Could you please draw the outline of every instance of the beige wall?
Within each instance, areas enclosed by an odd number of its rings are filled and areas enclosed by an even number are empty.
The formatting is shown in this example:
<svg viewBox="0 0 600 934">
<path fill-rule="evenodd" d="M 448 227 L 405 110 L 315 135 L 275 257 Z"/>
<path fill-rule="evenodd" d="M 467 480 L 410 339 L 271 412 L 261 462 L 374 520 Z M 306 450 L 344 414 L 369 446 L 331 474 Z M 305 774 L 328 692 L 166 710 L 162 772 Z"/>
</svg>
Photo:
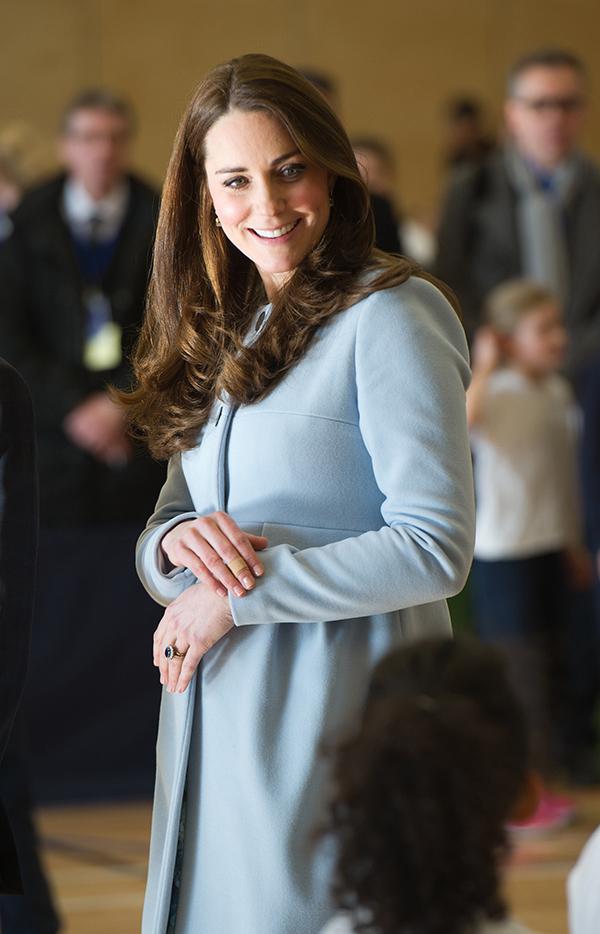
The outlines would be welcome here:
<svg viewBox="0 0 600 934">
<path fill-rule="evenodd" d="M 210 3 L 185 0 L 4 0 L 2 5 L 2 45 L 0 57 L 0 127 L 13 118 L 25 119 L 51 138 L 63 101 L 83 86 L 102 83 L 129 94 L 140 114 L 140 132 L 136 150 L 136 164 L 157 182 L 162 178 L 178 119 L 191 90 L 208 67 L 246 51 L 263 51 L 295 64 L 324 68 L 339 78 L 344 119 L 350 133 L 379 134 L 394 146 L 400 166 L 400 191 L 403 202 L 416 212 L 428 212 L 435 205 L 440 185 L 440 106 L 449 93 L 467 91 L 480 95 L 496 120 L 499 116 L 505 69 L 514 57 L 535 46 L 561 44 L 579 53 L 589 64 L 593 86 L 600 96 L 600 58 L 597 39 L 600 25 L 600 6 L 596 0 L 297 0 L 216 0 Z M 587 149 L 600 160 L 600 111 L 594 104 L 591 109 L 586 139 Z"/>
</svg>

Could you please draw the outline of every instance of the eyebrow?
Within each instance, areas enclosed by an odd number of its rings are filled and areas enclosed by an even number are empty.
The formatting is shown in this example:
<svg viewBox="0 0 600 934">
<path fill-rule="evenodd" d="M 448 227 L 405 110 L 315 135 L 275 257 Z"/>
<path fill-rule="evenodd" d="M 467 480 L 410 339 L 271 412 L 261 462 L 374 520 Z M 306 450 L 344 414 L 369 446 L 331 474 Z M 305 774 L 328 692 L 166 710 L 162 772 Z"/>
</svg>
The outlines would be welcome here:
<svg viewBox="0 0 600 934">
<path fill-rule="evenodd" d="M 300 150 L 297 148 L 278 157 L 271 162 L 271 167 L 275 167 L 280 163 L 296 155 L 300 155 Z M 233 168 L 224 168 L 216 171 L 215 174 L 228 174 L 249 171 L 244 167 L 235 167 Z"/>
</svg>

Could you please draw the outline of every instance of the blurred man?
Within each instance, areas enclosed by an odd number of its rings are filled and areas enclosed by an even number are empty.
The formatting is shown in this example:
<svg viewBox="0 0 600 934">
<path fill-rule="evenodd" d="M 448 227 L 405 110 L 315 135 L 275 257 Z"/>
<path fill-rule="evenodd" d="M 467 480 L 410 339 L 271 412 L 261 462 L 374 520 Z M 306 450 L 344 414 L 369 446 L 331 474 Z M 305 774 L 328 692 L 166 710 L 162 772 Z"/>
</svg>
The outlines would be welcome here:
<svg viewBox="0 0 600 934">
<path fill-rule="evenodd" d="M 66 172 L 29 192 L 12 216 L 13 232 L 0 247 L 0 352 L 21 371 L 31 390 L 37 422 L 40 471 L 40 519 L 39 582 L 34 620 L 29 686 L 25 698 L 36 785 L 47 798 L 145 791 L 152 783 L 154 715 L 157 699 L 148 649 L 157 614 L 138 586 L 133 568 L 134 540 L 152 508 L 162 480 L 162 470 L 128 439 L 122 413 L 109 397 L 107 385 L 127 386 L 131 379 L 129 356 L 142 320 L 158 201 L 157 193 L 128 170 L 134 118 L 126 102 L 101 89 L 80 94 L 66 109 L 61 127 L 60 149 Z M 129 664 L 132 651 L 141 659 L 148 653 L 148 666 Z"/>
<path fill-rule="evenodd" d="M 521 274 L 545 284 L 564 301 L 570 344 L 568 366 L 573 370 L 600 345 L 600 249 L 597 232 L 600 228 L 600 172 L 578 149 L 586 110 L 587 78 L 581 60 L 566 51 L 551 50 L 530 54 L 519 61 L 510 72 L 505 107 L 507 146 L 489 156 L 482 164 L 462 171 L 451 185 L 442 216 L 436 272 L 456 290 L 463 306 L 467 331 L 471 333 L 479 321 L 483 298 L 494 285 Z"/>
<path fill-rule="evenodd" d="M 547 50 L 527 55 L 514 65 L 509 75 L 505 108 L 507 143 L 478 166 L 458 172 L 448 194 L 439 231 L 439 250 L 435 272 L 455 289 L 462 303 L 467 334 L 471 337 L 480 321 L 483 299 L 493 286 L 519 275 L 542 283 L 561 300 L 569 341 L 565 368 L 577 387 L 587 364 L 600 350 L 600 173 L 597 167 L 578 150 L 586 114 L 587 78 L 583 63 L 575 56 L 563 50 Z M 569 610 L 565 625 L 566 664 L 569 671 L 567 706 L 566 745 L 561 753 L 572 780 L 584 783 L 600 779 L 596 758 L 597 729 L 594 714 L 599 695 L 597 638 L 594 627 L 591 589 L 585 588 L 569 593 Z"/>
</svg>

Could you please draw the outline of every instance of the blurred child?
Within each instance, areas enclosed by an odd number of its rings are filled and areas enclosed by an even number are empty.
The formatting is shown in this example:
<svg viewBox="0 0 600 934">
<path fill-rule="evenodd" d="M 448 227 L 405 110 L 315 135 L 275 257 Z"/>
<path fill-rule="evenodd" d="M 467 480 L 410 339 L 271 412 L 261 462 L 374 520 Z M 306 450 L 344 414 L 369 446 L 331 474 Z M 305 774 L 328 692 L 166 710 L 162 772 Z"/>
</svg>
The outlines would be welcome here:
<svg viewBox="0 0 600 934">
<path fill-rule="evenodd" d="M 438 638 L 419 641 L 390 653 L 375 670 L 359 734 L 337 750 L 334 772 L 337 791 L 331 810 L 330 826 L 339 847 L 333 894 L 340 912 L 324 929 L 321 934 L 491 934 L 524 934 L 525 928 L 508 918 L 502 891 L 502 873 L 510 851 L 506 823 L 509 817 L 523 818 L 535 807 L 538 782 L 528 767 L 527 731 L 521 708 L 509 684 L 499 653 L 477 642 Z"/>
<path fill-rule="evenodd" d="M 559 754 L 565 689 L 565 652 L 563 640 L 567 610 L 567 584 L 583 586 L 590 571 L 589 559 L 581 545 L 577 458 L 577 412 L 569 384 L 558 374 L 567 342 L 560 309 L 552 294 L 536 283 L 515 279 L 494 289 L 487 300 L 486 317 L 488 324 L 477 334 L 473 350 L 473 379 L 466 400 L 474 454 L 477 509 L 475 557 L 471 581 L 476 627 L 481 638 L 500 647 L 507 659 L 511 680 L 526 710 L 530 726 L 533 762 L 547 778 L 551 777 Z M 573 811 L 572 803 L 545 790 L 530 829 L 552 829 L 567 822 Z"/>
</svg>

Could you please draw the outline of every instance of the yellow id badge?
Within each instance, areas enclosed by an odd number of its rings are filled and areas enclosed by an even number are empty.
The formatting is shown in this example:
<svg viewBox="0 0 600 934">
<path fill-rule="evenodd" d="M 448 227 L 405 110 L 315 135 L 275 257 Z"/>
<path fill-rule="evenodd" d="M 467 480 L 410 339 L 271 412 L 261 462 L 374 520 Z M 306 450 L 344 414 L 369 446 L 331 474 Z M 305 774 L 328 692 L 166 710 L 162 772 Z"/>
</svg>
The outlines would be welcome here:
<svg viewBox="0 0 600 934">
<path fill-rule="evenodd" d="M 86 333 L 83 351 L 83 361 L 86 368 L 93 371 L 102 371 L 116 368 L 122 361 L 122 328 L 113 321 L 111 306 L 108 298 L 99 288 L 93 287 L 85 290 L 83 297 L 87 314 Z"/>
<path fill-rule="evenodd" d="M 104 322 L 92 336 L 88 337 L 84 345 L 84 364 L 88 370 L 98 371 L 116 368 L 122 361 L 122 328 L 113 321 Z"/>
</svg>

